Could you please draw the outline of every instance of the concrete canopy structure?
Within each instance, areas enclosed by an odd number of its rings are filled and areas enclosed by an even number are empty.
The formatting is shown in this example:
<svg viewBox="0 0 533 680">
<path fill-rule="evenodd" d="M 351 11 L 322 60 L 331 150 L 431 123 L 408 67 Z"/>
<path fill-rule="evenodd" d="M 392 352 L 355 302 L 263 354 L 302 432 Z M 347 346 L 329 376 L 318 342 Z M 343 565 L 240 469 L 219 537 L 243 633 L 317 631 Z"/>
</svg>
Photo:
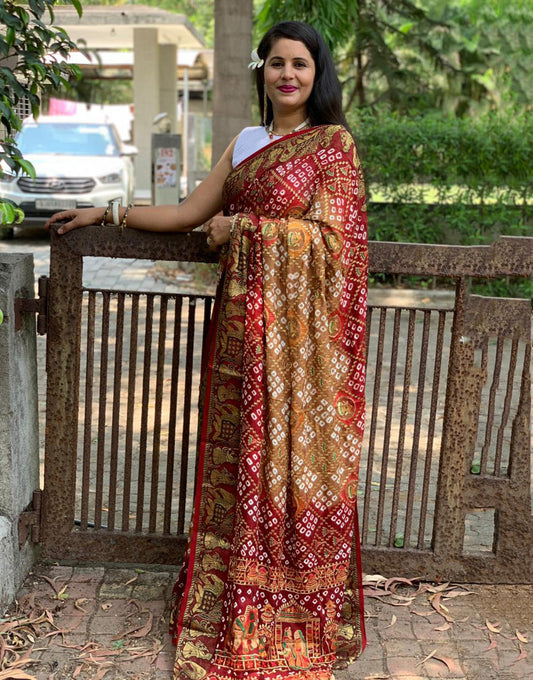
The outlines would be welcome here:
<svg viewBox="0 0 533 680">
<path fill-rule="evenodd" d="M 177 123 L 176 117 L 177 97 L 176 62 L 178 49 L 202 49 L 204 41 L 185 16 L 155 8 L 138 5 L 117 6 L 85 6 L 81 18 L 73 7 L 54 7 L 54 24 L 65 28 L 71 39 L 79 44 L 81 49 L 96 50 L 133 50 L 134 56 L 133 70 L 134 88 L 134 142 L 139 151 L 136 163 L 136 198 L 147 199 L 151 192 L 151 137 L 153 121 L 159 113 L 166 112 L 171 122 L 171 131 L 176 133 Z"/>
<path fill-rule="evenodd" d="M 148 28 L 157 30 L 158 44 L 172 44 L 189 49 L 199 49 L 204 47 L 204 41 L 185 16 L 156 8 L 134 4 L 116 6 L 84 6 L 81 19 L 72 6 L 55 6 L 54 11 L 56 24 L 65 28 L 73 42 L 85 41 L 87 49 L 133 49 L 136 29 Z"/>
</svg>

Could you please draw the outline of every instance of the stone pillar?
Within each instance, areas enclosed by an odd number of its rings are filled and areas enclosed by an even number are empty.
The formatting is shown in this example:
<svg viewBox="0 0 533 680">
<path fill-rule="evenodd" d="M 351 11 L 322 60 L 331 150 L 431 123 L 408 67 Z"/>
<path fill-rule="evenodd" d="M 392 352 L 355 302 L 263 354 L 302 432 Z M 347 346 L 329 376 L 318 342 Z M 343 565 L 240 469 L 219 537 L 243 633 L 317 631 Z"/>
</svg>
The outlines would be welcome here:
<svg viewBox="0 0 533 680">
<path fill-rule="evenodd" d="M 167 112 L 170 122 L 170 133 L 177 133 L 177 46 L 174 44 L 161 44 L 159 47 L 159 68 L 160 90 L 160 112 Z"/>
<path fill-rule="evenodd" d="M 39 488 L 39 459 L 36 339 L 35 319 L 33 314 L 24 314 L 22 328 L 17 331 L 15 325 L 14 300 L 18 297 L 34 298 L 34 279 L 33 256 L 25 254 L 0 254 L 0 308 L 3 313 L 3 321 L 0 327 L 0 615 L 11 602 L 35 559 L 35 547 L 28 541 L 19 551 L 18 532 L 18 516 L 30 505 L 33 491 Z"/>
<path fill-rule="evenodd" d="M 159 60 L 158 28 L 134 28 L 134 143 L 139 151 L 135 161 L 135 198 L 145 200 L 151 197 L 151 135 L 153 128 L 153 120 L 160 112 L 160 88 L 159 77 L 160 73 Z"/>
</svg>

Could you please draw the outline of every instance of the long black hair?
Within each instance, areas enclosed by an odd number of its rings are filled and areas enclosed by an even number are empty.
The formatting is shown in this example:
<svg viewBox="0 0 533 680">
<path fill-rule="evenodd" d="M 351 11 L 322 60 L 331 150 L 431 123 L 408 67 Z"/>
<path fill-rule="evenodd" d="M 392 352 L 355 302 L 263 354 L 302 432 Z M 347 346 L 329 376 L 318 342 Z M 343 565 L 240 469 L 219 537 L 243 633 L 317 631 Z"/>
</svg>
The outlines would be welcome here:
<svg viewBox="0 0 533 680">
<path fill-rule="evenodd" d="M 257 49 L 258 56 L 265 61 L 275 42 L 281 38 L 302 42 L 311 54 L 315 65 L 315 79 L 311 94 L 306 104 L 307 112 L 311 125 L 330 124 L 340 124 L 349 129 L 342 107 L 342 92 L 331 54 L 322 36 L 310 25 L 302 22 L 294 21 L 285 21 L 276 24 L 264 35 Z M 273 111 L 271 101 L 267 98 L 266 116 L 264 109 L 265 104 L 264 91 L 264 64 L 262 68 L 256 68 L 256 84 L 261 118 L 267 125 L 273 120 Z"/>
</svg>

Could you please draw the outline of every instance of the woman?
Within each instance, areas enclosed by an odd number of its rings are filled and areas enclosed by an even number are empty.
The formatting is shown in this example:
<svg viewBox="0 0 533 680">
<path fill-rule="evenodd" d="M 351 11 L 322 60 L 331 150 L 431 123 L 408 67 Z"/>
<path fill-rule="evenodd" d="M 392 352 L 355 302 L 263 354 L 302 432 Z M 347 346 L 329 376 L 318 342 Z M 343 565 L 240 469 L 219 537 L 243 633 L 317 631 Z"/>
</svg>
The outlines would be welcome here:
<svg viewBox="0 0 533 680">
<path fill-rule="evenodd" d="M 102 221 L 127 222 L 128 227 L 161 231 L 186 231 L 204 223 L 211 247 L 225 246 L 221 257 L 223 270 L 212 320 L 204 378 L 203 413 L 197 492 L 185 564 L 174 590 L 170 629 L 177 647 L 175 678 L 330 678 L 333 666 L 343 665 L 359 656 L 365 643 L 359 581 L 360 572 L 356 506 L 358 467 L 364 421 L 365 326 L 367 254 L 364 186 L 356 149 L 342 113 L 340 88 L 330 54 L 317 31 L 299 22 L 282 22 L 268 32 L 253 55 L 263 126 L 246 129 L 232 142 L 208 178 L 179 206 L 100 209 L 61 212 L 49 221 L 67 220 L 58 233 Z M 300 662 L 290 662 L 297 651 Z"/>
</svg>

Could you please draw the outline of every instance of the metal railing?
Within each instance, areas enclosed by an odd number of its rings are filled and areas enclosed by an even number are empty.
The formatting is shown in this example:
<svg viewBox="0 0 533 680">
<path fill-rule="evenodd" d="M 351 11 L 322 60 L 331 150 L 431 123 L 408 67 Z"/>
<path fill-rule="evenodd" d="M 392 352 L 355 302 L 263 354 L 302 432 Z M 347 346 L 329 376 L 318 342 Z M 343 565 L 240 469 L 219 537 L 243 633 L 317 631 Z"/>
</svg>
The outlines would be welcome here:
<svg viewBox="0 0 533 680">
<path fill-rule="evenodd" d="M 533 276 L 533 238 L 502 238 L 492 246 L 469 247 L 382 243 L 369 243 L 370 270 L 375 273 L 447 277 L 456 283 L 450 304 L 436 306 L 422 302 L 396 305 L 370 301 L 368 323 L 367 429 L 360 473 L 359 504 L 364 571 L 488 582 L 528 582 L 532 577 L 530 388 L 531 301 L 483 298 L 467 294 L 469 277 Z M 82 287 L 83 256 L 131 257 L 156 260 L 214 261 L 201 233 L 166 235 L 127 231 L 122 238 L 117 230 L 94 227 L 59 238 L 52 233 L 49 300 L 48 375 L 43 542 L 44 555 L 61 559 L 180 563 L 194 488 L 198 389 L 203 344 L 212 305 L 210 296 L 86 290 Z"/>
</svg>

